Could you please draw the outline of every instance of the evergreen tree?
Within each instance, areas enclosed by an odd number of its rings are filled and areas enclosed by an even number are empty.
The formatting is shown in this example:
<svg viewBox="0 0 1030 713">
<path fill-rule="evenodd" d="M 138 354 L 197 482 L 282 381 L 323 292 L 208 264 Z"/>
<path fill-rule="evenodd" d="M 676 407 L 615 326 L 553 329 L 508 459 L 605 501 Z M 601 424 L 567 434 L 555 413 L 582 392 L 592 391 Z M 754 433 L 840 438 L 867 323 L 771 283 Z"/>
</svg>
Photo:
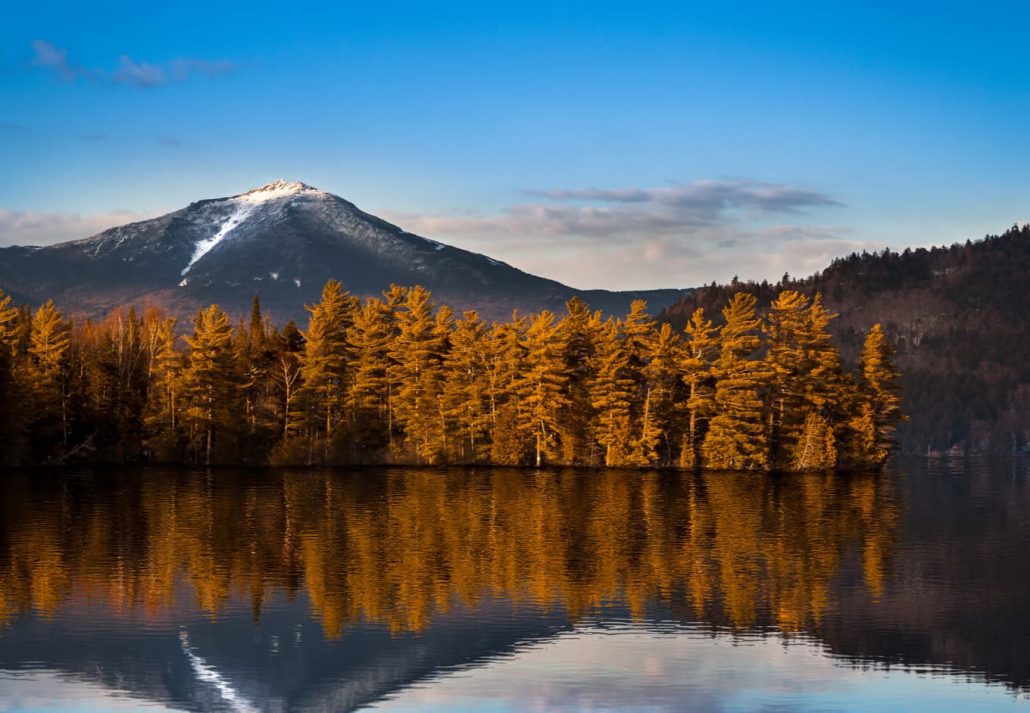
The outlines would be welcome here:
<svg viewBox="0 0 1030 713">
<path fill-rule="evenodd" d="M 713 366 L 716 383 L 714 399 L 715 415 L 710 419 L 709 428 L 701 447 L 704 467 L 715 469 L 750 470 L 767 468 L 769 463 L 767 438 L 765 428 L 763 393 L 770 377 L 763 362 L 752 358 L 760 343 L 758 332 L 760 321 L 755 312 L 757 299 L 749 293 L 736 293 L 722 312 L 726 322 L 720 333 L 719 355 Z"/>
<path fill-rule="evenodd" d="M 300 358 L 300 379 L 302 384 L 297 393 L 300 420 L 299 427 L 304 429 L 307 438 L 308 462 L 312 463 L 318 450 L 325 462 L 332 458 L 335 433 L 342 420 L 341 409 L 346 391 L 348 364 L 347 331 L 351 326 L 358 301 L 344 290 L 337 280 L 329 280 L 323 288 L 319 302 L 307 308 L 310 313 L 308 329 L 304 334 L 304 351 Z"/>
<path fill-rule="evenodd" d="M 484 462 L 488 459 L 490 422 L 489 387 L 487 372 L 488 357 L 486 351 L 487 327 L 475 311 L 466 311 L 461 319 L 455 323 L 453 332 L 450 336 L 450 349 L 444 359 L 444 397 L 449 421 L 453 423 L 458 445 L 454 458 L 460 462 Z"/>
<path fill-rule="evenodd" d="M 192 445 L 199 461 L 209 465 L 214 461 L 216 440 L 230 436 L 238 418 L 237 403 L 238 384 L 234 361 L 233 328 L 227 315 L 215 304 L 199 312 L 195 319 L 193 334 L 185 339 L 190 349 L 183 379 L 183 419 L 190 429 Z"/>
<path fill-rule="evenodd" d="M 626 345 L 619 337 L 618 325 L 609 319 L 600 330 L 596 342 L 596 375 L 591 379 L 590 386 L 591 404 L 595 421 L 594 430 L 598 444 L 603 448 L 605 466 L 623 466 L 629 464 L 634 438 L 631 420 L 631 410 L 635 387 L 630 366 L 630 359 Z"/>
<path fill-rule="evenodd" d="M 565 341 L 560 341 L 554 314 L 546 309 L 534 316 L 526 333 L 523 344 L 525 351 L 524 368 L 514 386 L 518 401 L 518 427 L 529 436 L 533 444 L 533 461 L 539 468 L 546 460 L 552 461 L 557 459 L 561 453 L 559 435 L 562 430 L 562 415 L 571 404 L 566 392 L 570 379 L 564 351 Z"/>
<path fill-rule="evenodd" d="M 66 385 L 67 354 L 70 342 L 69 326 L 65 321 L 61 312 L 49 300 L 38 308 L 32 318 L 25 374 L 30 399 L 33 431 L 36 436 L 36 449 L 47 461 L 64 452 L 68 444 L 68 407 Z"/>
<path fill-rule="evenodd" d="M 715 385 L 714 364 L 720 349 L 718 336 L 719 330 L 711 321 L 705 318 L 703 308 L 697 308 L 687 323 L 685 329 L 688 339 L 682 351 L 681 365 L 684 383 L 687 389 L 687 399 L 684 405 L 687 412 L 687 422 L 681 448 L 680 463 L 682 467 L 693 468 L 699 463 L 699 450 L 707 428 L 708 420 L 715 411 Z"/>
<path fill-rule="evenodd" d="M 147 404 L 144 414 L 144 444 L 153 459 L 159 462 L 171 462 L 178 459 L 180 447 L 179 402 L 183 363 L 182 355 L 176 350 L 176 319 L 171 317 L 162 319 L 152 314 L 146 325 L 148 337 L 149 363 L 147 383 Z"/>
<path fill-rule="evenodd" d="M 645 388 L 643 405 L 640 419 L 639 444 L 633 462 L 638 465 L 658 464 L 669 465 L 673 463 L 674 444 L 678 443 L 680 427 L 677 416 L 677 407 L 683 398 L 680 368 L 682 361 L 682 344 L 670 325 L 665 323 L 653 334 L 648 344 L 642 372 Z"/>
<path fill-rule="evenodd" d="M 18 310 L 12 303 L 12 298 L 0 291 L 0 443 L 9 444 L 0 455 L 0 465 L 15 463 L 20 449 L 19 427 L 23 414 L 19 413 L 17 406 L 20 400 L 16 391 L 17 383 L 15 379 L 15 363 L 19 337 Z"/>
<path fill-rule="evenodd" d="M 443 455 L 444 439 L 441 429 L 438 399 L 441 395 L 440 366 L 444 349 L 441 327 L 434 318 L 429 292 L 418 286 L 408 291 L 397 315 L 397 333 L 390 347 L 391 366 L 388 372 L 395 401 L 394 410 L 397 422 L 404 434 L 404 444 L 420 461 L 430 463 L 438 462 Z"/>
<path fill-rule="evenodd" d="M 589 385 L 593 376 L 596 365 L 595 357 L 595 341 L 602 324 L 600 312 L 592 312 L 582 299 L 575 297 L 566 302 L 566 315 L 558 325 L 555 337 L 559 342 L 566 377 L 559 423 L 560 462 L 568 464 L 593 464 L 595 460 L 595 441 L 592 431 L 594 426 Z"/>
<path fill-rule="evenodd" d="M 894 445 L 893 435 L 897 426 L 902 420 L 899 379 L 900 375 L 894 363 L 894 350 L 879 324 L 875 324 L 867 334 L 860 357 L 859 407 L 851 425 L 856 450 L 853 459 L 860 463 L 879 465 L 886 459 Z"/>
<path fill-rule="evenodd" d="M 352 378 L 346 399 L 346 405 L 351 421 L 350 433 L 353 445 L 359 454 L 359 460 L 369 463 L 386 445 L 389 438 L 389 413 L 390 409 L 388 371 L 390 365 L 389 348 L 393 338 L 392 317 L 384 301 L 372 298 L 365 301 L 359 310 L 355 312 L 353 324 L 348 333 L 348 343 L 352 364 Z"/>
<path fill-rule="evenodd" d="M 522 414 L 522 406 L 517 394 L 516 387 L 520 380 L 524 365 L 525 349 L 524 342 L 527 329 L 527 320 L 516 311 L 508 323 L 493 323 L 486 341 L 486 393 L 488 404 L 490 452 L 490 462 L 501 465 L 518 465 L 527 463 L 532 446 L 528 433 L 518 426 L 526 420 Z"/>
<path fill-rule="evenodd" d="M 812 301 L 799 292 L 787 290 L 780 293 L 772 303 L 765 329 L 768 339 L 767 363 L 771 373 L 769 423 L 773 462 L 779 466 L 797 469 L 833 467 L 836 461 L 832 421 L 838 418 L 845 384 L 838 351 L 833 343 L 827 328 L 832 319 L 836 317 L 825 309 L 818 293 Z M 813 451 L 812 444 L 816 440 L 822 444 L 819 449 Z"/>
<path fill-rule="evenodd" d="M 665 390 L 669 383 L 664 379 L 667 375 L 660 364 L 650 367 L 651 361 L 657 356 L 661 360 L 661 351 L 657 355 L 654 350 L 659 336 L 654 319 L 648 314 L 646 302 L 642 300 L 633 300 L 629 312 L 619 325 L 619 333 L 627 359 L 628 376 L 632 382 L 632 390 L 630 396 L 630 415 L 632 431 L 626 442 L 625 465 L 645 466 L 654 464 L 658 457 L 657 446 L 665 435 L 666 420 L 664 410 L 665 401 L 672 395 Z M 666 337 L 672 339 L 672 333 L 669 329 Z"/>
</svg>

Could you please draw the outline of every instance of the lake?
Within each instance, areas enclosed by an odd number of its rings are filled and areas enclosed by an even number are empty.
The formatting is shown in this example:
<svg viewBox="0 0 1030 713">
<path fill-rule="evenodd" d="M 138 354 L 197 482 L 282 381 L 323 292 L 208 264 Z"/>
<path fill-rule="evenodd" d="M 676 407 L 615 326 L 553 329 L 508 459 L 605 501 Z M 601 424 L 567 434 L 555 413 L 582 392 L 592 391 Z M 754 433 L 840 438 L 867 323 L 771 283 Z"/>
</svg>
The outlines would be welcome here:
<svg viewBox="0 0 1030 713">
<path fill-rule="evenodd" d="M 595 710 L 662 711 L 1026 711 L 1030 695 L 1030 462 L 900 459 L 884 473 L 764 475 L 563 469 L 537 471 L 499 468 L 302 470 L 119 470 L 7 471 L 0 476 L 0 710 L 450 711 Z"/>
</svg>

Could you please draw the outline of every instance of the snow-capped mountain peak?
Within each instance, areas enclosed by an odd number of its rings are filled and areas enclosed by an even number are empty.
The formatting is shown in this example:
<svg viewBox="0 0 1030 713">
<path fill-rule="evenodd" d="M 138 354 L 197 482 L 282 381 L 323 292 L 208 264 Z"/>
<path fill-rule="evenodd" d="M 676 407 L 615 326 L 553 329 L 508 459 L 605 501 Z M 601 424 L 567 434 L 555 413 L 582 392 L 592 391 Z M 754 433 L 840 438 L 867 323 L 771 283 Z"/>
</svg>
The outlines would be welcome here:
<svg viewBox="0 0 1030 713">
<path fill-rule="evenodd" d="M 180 276 L 186 276 L 197 262 L 224 240 L 265 204 L 304 195 L 315 197 L 328 197 L 328 194 L 301 182 L 279 179 L 241 194 L 228 198 L 225 202 L 231 204 L 231 211 L 219 219 L 210 229 L 211 234 L 196 242 L 190 260 L 181 271 Z"/>
<path fill-rule="evenodd" d="M 327 279 L 339 279 L 354 295 L 378 295 L 392 284 L 425 286 L 440 301 L 458 309 L 475 307 L 488 319 L 507 317 L 513 309 L 560 308 L 571 295 L 589 295 L 547 279 L 524 273 L 498 260 L 416 235 L 366 212 L 344 199 L 300 182 L 280 179 L 239 194 L 195 201 L 184 208 L 148 220 L 115 227 L 91 237 L 30 250 L 23 248 L 0 248 L 0 287 L 25 302 L 52 299 L 80 313 L 97 316 L 116 306 L 138 302 L 165 306 L 184 319 L 198 308 L 214 302 L 233 313 L 247 310 L 256 291 L 268 310 L 282 317 L 306 318 L 305 304 L 316 302 Z M 605 311 L 623 313 L 636 294 L 595 293 L 590 301 Z M 656 310 L 680 296 L 673 291 L 651 305 Z"/>
<path fill-rule="evenodd" d="M 283 179 L 279 179 L 234 197 L 233 199 L 255 204 L 261 203 L 281 198 L 293 196 L 304 193 L 319 194 L 325 193 L 304 183 L 295 181 L 287 181 Z"/>
</svg>

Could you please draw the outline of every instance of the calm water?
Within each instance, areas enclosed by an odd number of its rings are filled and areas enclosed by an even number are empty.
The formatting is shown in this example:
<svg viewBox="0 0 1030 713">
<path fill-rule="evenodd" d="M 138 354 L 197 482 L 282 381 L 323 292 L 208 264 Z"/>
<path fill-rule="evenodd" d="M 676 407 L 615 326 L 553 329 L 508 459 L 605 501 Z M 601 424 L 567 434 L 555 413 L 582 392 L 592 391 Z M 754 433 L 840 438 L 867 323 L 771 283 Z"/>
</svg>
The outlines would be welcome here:
<svg viewBox="0 0 1030 713">
<path fill-rule="evenodd" d="M 0 710 L 354 710 L 366 707 L 390 711 L 629 710 L 634 711 L 998 711 L 1030 708 L 1030 463 L 902 461 L 884 475 L 805 475 L 780 477 L 562 470 L 536 472 L 501 469 L 301 471 L 93 471 L 0 473 Z"/>
</svg>

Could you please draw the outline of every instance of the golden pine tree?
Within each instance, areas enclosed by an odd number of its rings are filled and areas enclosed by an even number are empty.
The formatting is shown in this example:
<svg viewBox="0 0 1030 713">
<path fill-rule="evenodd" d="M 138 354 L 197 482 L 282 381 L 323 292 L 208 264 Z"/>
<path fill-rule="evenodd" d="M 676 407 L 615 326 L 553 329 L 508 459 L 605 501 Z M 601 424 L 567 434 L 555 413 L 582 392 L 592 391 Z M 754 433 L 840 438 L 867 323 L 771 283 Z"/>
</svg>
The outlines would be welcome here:
<svg viewBox="0 0 1030 713">
<path fill-rule="evenodd" d="M 660 383 L 660 368 L 649 368 L 651 360 L 655 357 L 654 348 L 659 337 L 654 319 L 648 314 L 646 300 L 634 300 L 627 315 L 619 326 L 619 333 L 627 359 L 628 378 L 632 381 L 630 404 L 631 432 L 625 445 L 625 465 L 645 466 L 654 464 L 658 457 L 657 446 L 664 435 L 663 400 L 668 396 L 664 391 L 664 384 Z"/>
<path fill-rule="evenodd" d="M 719 354 L 719 329 L 705 317 L 703 308 L 698 308 L 691 316 L 685 327 L 687 341 L 683 348 L 680 363 L 683 381 L 687 389 L 687 398 L 684 405 L 687 415 L 680 456 L 680 467 L 692 468 L 698 465 L 700 448 L 707 429 L 708 420 L 715 411 L 715 378 L 713 370 L 715 361 Z"/>
<path fill-rule="evenodd" d="M 769 464 L 765 426 L 763 392 L 770 378 L 765 363 L 751 357 L 761 344 L 758 334 L 760 321 L 756 314 L 756 297 L 747 293 L 736 293 L 723 311 L 725 323 L 720 332 L 720 351 L 713 367 L 716 383 L 714 399 L 715 415 L 709 420 L 709 428 L 702 445 L 703 466 L 714 469 L 750 470 L 767 468 Z"/>
<path fill-rule="evenodd" d="M 654 332 L 646 346 L 647 352 L 641 372 L 643 377 L 645 389 L 642 409 L 639 444 L 633 462 L 638 465 L 671 465 L 674 447 L 678 437 L 677 406 L 682 397 L 683 388 L 680 371 L 682 360 L 682 345 L 677 335 L 667 322 Z"/>
<path fill-rule="evenodd" d="M 857 409 L 850 423 L 852 445 L 850 458 L 855 464 L 879 465 L 884 462 L 895 444 L 893 436 L 898 424 L 904 419 L 901 410 L 900 387 L 900 375 L 894 362 L 894 350 L 880 324 L 875 324 L 867 334 L 860 357 L 860 379 Z"/>
<path fill-rule="evenodd" d="M 554 314 L 547 310 L 543 310 L 532 318 L 523 343 L 525 351 L 524 368 L 514 386 L 517 396 L 517 410 L 518 426 L 532 441 L 534 463 L 539 468 L 546 460 L 552 462 L 558 459 L 561 453 L 559 434 L 562 430 L 563 414 L 570 405 L 567 391 L 569 376 L 563 345 L 560 341 Z"/>
<path fill-rule="evenodd" d="M 371 462 L 389 441 L 390 415 L 389 383 L 387 375 L 390 364 L 389 350 L 393 334 L 391 316 L 386 305 L 382 300 L 372 298 L 365 301 L 355 313 L 352 326 L 348 332 L 348 343 L 351 356 L 352 379 L 346 396 L 346 406 L 351 422 L 351 438 L 362 462 Z"/>
<path fill-rule="evenodd" d="M 197 314 L 192 335 L 185 338 L 190 349 L 183 376 L 182 395 L 184 407 L 182 414 L 183 420 L 190 430 L 190 441 L 199 461 L 209 466 L 214 460 L 216 441 L 231 434 L 238 418 L 237 402 L 238 384 L 234 361 L 233 328 L 227 315 L 216 305 L 212 305 Z"/>
<path fill-rule="evenodd" d="M 321 452 L 321 458 L 326 461 L 332 458 L 335 432 L 342 420 L 341 409 L 346 391 L 348 347 L 346 337 L 358 302 L 335 280 L 329 280 L 323 288 L 319 302 L 307 308 L 310 313 L 308 330 L 304 333 L 305 345 L 300 360 L 300 375 L 301 385 L 297 393 L 301 421 L 298 425 L 306 431 L 309 464 L 314 461 L 317 452 Z"/>
<path fill-rule="evenodd" d="M 455 323 L 453 332 L 450 336 L 450 349 L 444 359 L 445 368 L 443 394 L 445 400 L 448 420 L 452 423 L 458 445 L 455 455 L 458 462 L 483 462 L 488 458 L 490 421 L 487 343 L 487 327 L 475 311 L 466 311 L 461 319 Z"/>
<path fill-rule="evenodd" d="M 394 409 L 397 422 L 403 432 L 405 445 L 420 462 L 435 463 L 442 458 L 438 400 L 441 391 L 440 370 L 443 349 L 441 328 L 433 314 L 434 308 L 427 289 L 417 286 L 407 291 L 404 301 L 397 313 L 397 333 L 390 346 L 391 365 L 389 375 L 395 402 Z"/>
<path fill-rule="evenodd" d="M 591 400 L 589 385 L 593 375 L 596 362 L 594 358 L 596 347 L 595 342 L 602 323 L 600 311 L 592 312 L 587 304 L 576 296 L 566 302 L 566 314 L 558 324 L 555 339 L 559 342 L 566 373 L 564 406 L 561 415 L 558 441 L 561 447 L 560 462 L 567 464 L 593 464 L 595 454 Z"/>
<path fill-rule="evenodd" d="M 66 387 L 67 359 L 70 342 L 70 329 L 61 312 L 49 300 L 34 312 L 29 338 L 28 357 L 25 367 L 25 381 L 31 404 L 29 410 L 33 418 L 33 430 L 37 437 L 37 449 L 45 453 L 44 458 L 48 461 L 56 455 L 54 447 L 56 441 L 62 454 L 67 447 L 68 435 L 68 395 Z"/>
<path fill-rule="evenodd" d="M 595 437 L 604 454 L 603 461 L 606 466 L 623 466 L 628 464 L 633 450 L 633 431 L 631 419 L 632 400 L 635 386 L 630 369 L 630 358 L 625 344 L 619 337 L 619 325 L 609 319 L 601 328 L 596 338 L 595 373 L 589 385 Z"/>
<path fill-rule="evenodd" d="M 527 320 L 516 311 L 508 323 L 493 323 L 486 340 L 486 391 L 488 407 L 490 450 L 490 462 L 500 465 L 519 465 L 527 462 L 532 446 L 526 432 L 518 426 L 525 420 L 520 416 L 521 403 L 515 390 L 522 374 L 525 352 L 524 341 L 527 329 Z"/>
<path fill-rule="evenodd" d="M 0 455 L 0 465 L 12 464 L 16 461 L 20 447 L 18 433 L 23 414 L 19 413 L 17 406 L 20 400 L 16 390 L 18 383 L 15 379 L 15 365 L 19 335 L 19 311 L 12 303 L 12 298 L 0 291 L 0 443 L 8 444 Z"/>
<path fill-rule="evenodd" d="M 144 413 L 144 444 L 153 459 L 159 462 L 171 462 L 177 459 L 179 447 L 179 404 L 183 362 L 182 355 L 176 350 L 176 318 L 161 319 L 152 314 L 145 327 L 148 342 L 149 360 L 147 387 L 147 403 Z"/>
</svg>

